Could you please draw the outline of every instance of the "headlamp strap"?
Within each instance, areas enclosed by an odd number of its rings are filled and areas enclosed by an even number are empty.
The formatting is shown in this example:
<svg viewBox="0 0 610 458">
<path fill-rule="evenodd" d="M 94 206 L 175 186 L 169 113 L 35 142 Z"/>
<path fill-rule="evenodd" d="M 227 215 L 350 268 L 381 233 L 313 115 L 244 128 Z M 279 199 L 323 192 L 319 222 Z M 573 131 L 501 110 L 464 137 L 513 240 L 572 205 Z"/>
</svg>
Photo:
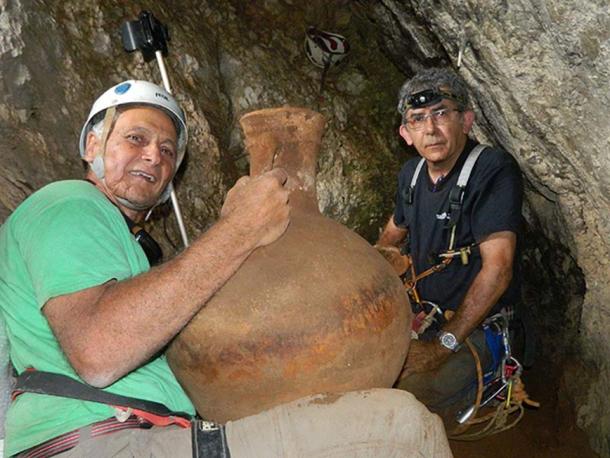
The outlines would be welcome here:
<svg viewBox="0 0 610 458">
<path fill-rule="evenodd" d="M 440 88 L 432 88 L 417 92 L 412 94 L 407 97 L 406 109 L 414 109 L 421 108 L 440 103 L 442 99 L 447 99 L 452 100 L 458 103 L 464 103 L 463 99 L 454 94 L 449 90 L 444 89 Z"/>
<path fill-rule="evenodd" d="M 102 138 L 101 147 L 98 151 L 98 155 L 103 157 L 104 155 L 106 144 L 112 125 L 116 111 L 116 107 L 111 105 L 106 111 L 104 118 L 102 134 Z"/>
</svg>

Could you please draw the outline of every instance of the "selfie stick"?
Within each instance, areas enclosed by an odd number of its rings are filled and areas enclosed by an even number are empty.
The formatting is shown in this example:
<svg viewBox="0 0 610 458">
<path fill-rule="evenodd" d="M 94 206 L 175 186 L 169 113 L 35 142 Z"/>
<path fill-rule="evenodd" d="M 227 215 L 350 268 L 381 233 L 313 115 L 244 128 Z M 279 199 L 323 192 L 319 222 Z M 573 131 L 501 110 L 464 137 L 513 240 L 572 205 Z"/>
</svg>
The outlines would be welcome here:
<svg viewBox="0 0 610 458">
<path fill-rule="evenodd" d="M 167 56 L 168 52 L 167 42 L 170 40 L 167 27 L 160 22 L 149 11 L 142 11 L 137 21 L 126 21 L 123 25 L 121 29 L 123 44 L 125 51 L 130 52 L 137 50 L 141 51 L 146 62 L 152 60 L 153 56 L 156 57 L 165 90 L 172 95 L 169 80 L 163 58 L 163 56 Z M 188 238 L 176 194 L 172 183 L 170 181 L 171 190 L 170 197 L 183 243 L 185 248 L 189 246 Z"/>
</svg>

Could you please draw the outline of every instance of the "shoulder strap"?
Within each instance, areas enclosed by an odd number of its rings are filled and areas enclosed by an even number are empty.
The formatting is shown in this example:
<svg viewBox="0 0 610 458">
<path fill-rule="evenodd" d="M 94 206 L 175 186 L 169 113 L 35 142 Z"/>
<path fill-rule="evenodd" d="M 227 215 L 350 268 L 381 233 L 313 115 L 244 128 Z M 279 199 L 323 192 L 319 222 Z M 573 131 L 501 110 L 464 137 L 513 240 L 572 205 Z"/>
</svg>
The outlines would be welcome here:
<svg viewBox="0 0 610 458">
<path fill-rule="evenodd" d="M 93 387 L 65 375 L 35 370 L 27 370 L 17 377 L 13 393 L 13 397 L 24 392 L 50 395 L 95 402 L 122 407 L 133 408 L 165 417 L 173 416 L 191 419 L 192 415 L 182 412 L 173 412 L 164 405 L 156 402 L 114 394 Z"/>
<path fill-rule="evenodd" d="M 449 205 L 450 217 L 447 221 L 447 227 L 451 228 L 455 226 L 459 220 L 461 214 L 461 210 L 465 189 L 475 164 L 481 153 L 488 147 L 487 145 L 479 144 L 471 150 L 461 170 L 456 184 L 449 194 Z"/>
<path fill-rule="evenodd" d="M 472 149 L 469 154 L 462 168 L 457 182 L 457 186 L 465 188 L 475 164 L 480 154 L 488 147 L 487 145 L 479 144 Z"/>
<path fill-rule="evenodd" d="M 417 165 L 413 175 L 411 181 L 406 198 L 407 205 L 413 205 L 414 191 L 418 177 L 425 162 L 425 158 L 421 158 Z"/>
</svg>

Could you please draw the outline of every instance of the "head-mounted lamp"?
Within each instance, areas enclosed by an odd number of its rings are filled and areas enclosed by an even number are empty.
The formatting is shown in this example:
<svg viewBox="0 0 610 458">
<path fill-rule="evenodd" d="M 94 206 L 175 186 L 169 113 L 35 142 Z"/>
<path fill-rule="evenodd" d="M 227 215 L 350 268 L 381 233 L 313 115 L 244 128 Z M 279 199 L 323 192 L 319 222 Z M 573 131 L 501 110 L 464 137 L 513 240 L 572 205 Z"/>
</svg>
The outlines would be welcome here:
<svg viewBox="0 0 610 458">
<path fill-rule="evenodd" d="M 415 109 L 430 106 L 438 103 L 443 99 L 449 99 L 458 103 L 462 102 L 459 98 L 449 91 L 439 89 L 428 89 L 409 95 L 406 101 L 406 109 Z"/>
</svg>

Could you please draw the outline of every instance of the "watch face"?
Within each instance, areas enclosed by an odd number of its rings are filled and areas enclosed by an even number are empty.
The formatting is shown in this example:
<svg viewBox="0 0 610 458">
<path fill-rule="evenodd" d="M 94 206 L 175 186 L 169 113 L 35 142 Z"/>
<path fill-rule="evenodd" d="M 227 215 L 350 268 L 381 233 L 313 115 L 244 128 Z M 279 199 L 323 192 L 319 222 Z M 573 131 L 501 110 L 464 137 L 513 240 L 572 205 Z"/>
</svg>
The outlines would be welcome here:
<svg viewBox="0 0 610 458">
<path fill-rule="evenodd" d="M 442 345 L 451 350 L 454 350 L 457 346 L 457 340 L 455 336 L 451 333 L 443 333 L 441 336 L 440 340 Z"/>
</svg>

